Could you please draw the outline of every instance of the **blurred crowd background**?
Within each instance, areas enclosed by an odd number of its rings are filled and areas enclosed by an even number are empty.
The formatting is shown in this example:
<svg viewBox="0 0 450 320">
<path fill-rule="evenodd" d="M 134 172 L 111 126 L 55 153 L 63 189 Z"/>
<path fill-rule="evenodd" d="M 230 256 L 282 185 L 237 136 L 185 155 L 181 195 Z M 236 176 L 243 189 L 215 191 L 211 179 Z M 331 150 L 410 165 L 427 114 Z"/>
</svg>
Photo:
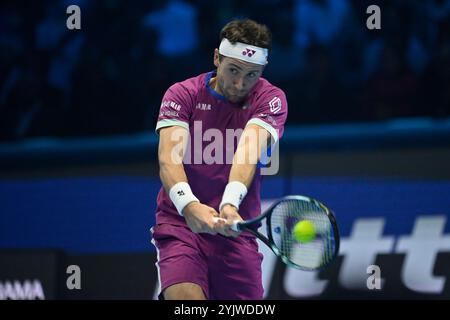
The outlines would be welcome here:
<svg viewBox="0 0 450 320">
<path fill-rule="evenodd" d="M 285 91 L 290 105 L 287 125 L 352 122 L 369 122 L 412 117 L 446 118 L 450 116 L 450 0 L 390 0 L 382 1 L 350 0 L 262 0 L 239 1 L 137 0 L 130 1 L 108 0 L 50 0 L 28 1 L 2 0 L 0 7 L 0 141 L 15 141 L 35 136 L 76 137 L 133 133 L 154 130 L 162 95 L 171 84 L 213 69 L 213 49 L 219 46 L 219 31 L 230 19 L 247 17 L 268 25 L 273 34 L 273 48 L 264 77 Z M 381 30 L 368 30 L 366 9 L 371 3 L 381 7 Z M 66 8 L 73 3 L 81 8 L 81 30 L 68 30 Z"/>
</svg>

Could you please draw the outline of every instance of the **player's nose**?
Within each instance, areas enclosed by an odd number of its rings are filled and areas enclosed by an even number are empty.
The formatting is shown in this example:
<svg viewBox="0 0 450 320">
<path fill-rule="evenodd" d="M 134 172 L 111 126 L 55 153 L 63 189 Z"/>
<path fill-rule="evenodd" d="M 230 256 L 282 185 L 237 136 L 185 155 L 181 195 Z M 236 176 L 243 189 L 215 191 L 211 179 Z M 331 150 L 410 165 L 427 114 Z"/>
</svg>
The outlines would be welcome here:
<svg viewBox="0 0 450 320">
<path fill-rule="evenodd" d="M 234 83 L 235 88 L 240 91 L 244 89 L 245 87 L 244 79 L 242 78 L 237 78 Z"/>
</svg>

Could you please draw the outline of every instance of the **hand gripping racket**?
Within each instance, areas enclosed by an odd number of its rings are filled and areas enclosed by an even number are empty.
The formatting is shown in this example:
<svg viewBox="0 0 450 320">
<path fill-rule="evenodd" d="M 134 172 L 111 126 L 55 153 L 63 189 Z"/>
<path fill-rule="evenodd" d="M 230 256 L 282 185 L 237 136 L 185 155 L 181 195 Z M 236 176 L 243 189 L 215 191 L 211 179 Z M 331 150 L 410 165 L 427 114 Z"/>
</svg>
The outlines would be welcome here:
<svg viewBox="0 0 450 320">
<path fill-rule="evenodd" d="M 292 267 L 303 270 L 311 271 L 323 269 L 333 261 L 338 254 L 340 241 L 338 227 L 334 215 L 325 205 L 314 199 L 305 196 L 295 195 L 284 197 L 278 200 L 268 209 L 261 215 L 253 219 L 234 223 L 231 228 L 238 232 L 246 230 L 253 234 L 270 248 L 283 262 Z M 305 220 L 314 231 L 315 235 L 308 241 L 298 241 L 294 231 L 297 224 Z M 265 218 L 267 232 L 266 236 L 255 230 Z"/>
</svg>

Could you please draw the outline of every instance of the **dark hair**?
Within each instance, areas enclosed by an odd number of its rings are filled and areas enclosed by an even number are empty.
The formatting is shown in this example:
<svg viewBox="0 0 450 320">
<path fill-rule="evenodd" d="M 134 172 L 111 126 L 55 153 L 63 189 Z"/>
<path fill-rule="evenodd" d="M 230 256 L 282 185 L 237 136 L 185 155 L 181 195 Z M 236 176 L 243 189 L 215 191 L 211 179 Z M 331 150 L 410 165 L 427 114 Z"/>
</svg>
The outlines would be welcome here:
<svg viewBox="0 0 450 320">
<path fill-rule="evenodd" d="M 256 22 L 250 19 L 236 19 L 238 20 L 233 20 L 226 24 L 222 29 L 220 33 L 220 41 L 226 38 L 232 43 L 241 42 L 243 43 L 268 49 L 270 54 L 272 42 L 272 36 L 271 32 L 267 26 Z"/>
</svg>

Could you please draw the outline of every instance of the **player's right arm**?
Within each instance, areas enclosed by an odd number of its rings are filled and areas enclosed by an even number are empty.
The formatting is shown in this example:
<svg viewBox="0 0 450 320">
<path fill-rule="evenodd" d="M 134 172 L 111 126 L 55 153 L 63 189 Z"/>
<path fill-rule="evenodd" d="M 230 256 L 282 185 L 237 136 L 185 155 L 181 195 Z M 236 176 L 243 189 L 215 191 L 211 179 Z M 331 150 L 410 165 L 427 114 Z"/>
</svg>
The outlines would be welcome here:
<svg viewBox="0 0 450 320">
<path fill-rule="evenodd" d="M 180 126 L 173 126 L 161 128 L 159 132 L 159 144 L 158 155 L 160 170 L 160 178 L 164 188 L 167 193 L 176 192 L 173 188 L 181 182 L 187 183 L 188 181 L 182 162 L 186 148 L 189 136 L 188 130 Z M 213 208 L 200 203 L 197 198 L 192 200 L 179 210 L 185 218 L 188 227 L 195 233 L 205 233 L 216 234 L 216 227 L 212 218 L 220 216 Z"/>
</svg>

